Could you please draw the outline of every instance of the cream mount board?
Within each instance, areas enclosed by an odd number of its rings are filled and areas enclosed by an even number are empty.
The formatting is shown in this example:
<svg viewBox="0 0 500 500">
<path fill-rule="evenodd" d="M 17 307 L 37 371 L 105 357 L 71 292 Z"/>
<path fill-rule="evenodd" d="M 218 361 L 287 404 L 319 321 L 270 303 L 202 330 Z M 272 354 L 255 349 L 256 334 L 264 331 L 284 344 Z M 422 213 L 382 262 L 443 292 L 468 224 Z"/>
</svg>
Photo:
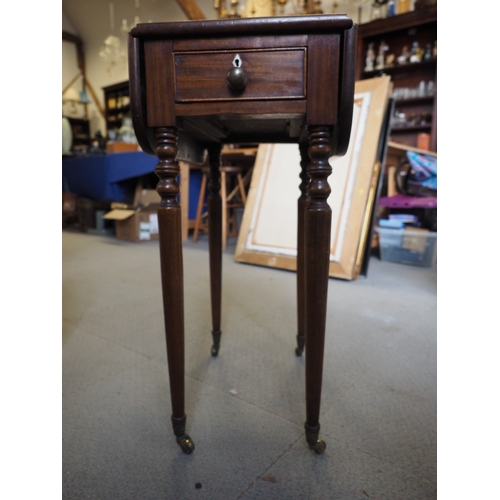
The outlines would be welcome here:
<svg viewBox="0 0 500 500">
<path fill-rule="evenodd" d="M 348 150 L 344 156 L 331 158 L 332 173 L 328 179 L 331 189 L 328 202 L 332 210 L 332 217 L 329 277 L 351 280 L 359 276 L 359 252 L 366 243 L 363 239 L 369 219 L 367 212 L 372 210 L 370 193 L 373 189 L 374 179 L 378 177 L 377 154 L 380 134 L 389 98 L 391 84 L 388 76 L 356 82 L 351 136 Z M 261 144 L 258 150 L 235 253 L 235 261 L 296 271 L 297 239 L 297 201 L 300 195 L 300 156 L 298 146 L 291 144 Z"/>
</svg>

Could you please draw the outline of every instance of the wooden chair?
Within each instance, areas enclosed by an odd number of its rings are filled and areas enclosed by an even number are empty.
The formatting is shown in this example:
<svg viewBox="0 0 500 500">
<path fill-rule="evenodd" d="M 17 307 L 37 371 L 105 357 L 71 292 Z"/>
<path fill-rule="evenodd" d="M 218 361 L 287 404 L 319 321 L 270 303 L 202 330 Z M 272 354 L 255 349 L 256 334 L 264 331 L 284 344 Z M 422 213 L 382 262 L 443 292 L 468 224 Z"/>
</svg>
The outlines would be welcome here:
<svg viewBox="0 0 500 500">
<path fill-rule="evenodd" d="M 250 169 L 245 172 L 242 166 L 227 166 L 222 165 L 220 169 L 221 175 L 221 187 L 220 194 L 222 201 L 222 249 L 226 249 L 228 237 L 238 237 L 238 225 L 236 209 L 240 208 L 244 208 L 246 201 L 246 188 L 250 181 L 252 169 Z M 196 243 L 200 233 L 209 233 L 208 214 L 208 208 L 207 197 L 208 193 L 207 184 L 209 169 L 206 167 L 203 171 L 193 235 L 193 242 Z"/>
</svg>

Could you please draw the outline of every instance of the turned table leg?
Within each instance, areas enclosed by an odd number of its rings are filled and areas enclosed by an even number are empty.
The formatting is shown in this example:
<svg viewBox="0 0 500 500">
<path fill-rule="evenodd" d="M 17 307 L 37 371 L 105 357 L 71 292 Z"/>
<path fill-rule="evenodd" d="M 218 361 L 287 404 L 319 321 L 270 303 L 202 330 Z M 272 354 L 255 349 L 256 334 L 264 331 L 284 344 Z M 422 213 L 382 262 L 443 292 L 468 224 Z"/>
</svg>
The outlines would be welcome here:
<svg viewBox="0 0 500 500">
<path fill-rule="evenodd" d="M 180 171 L 178 164 L 175 160 L 177 153 L 177 140 L 178 136 L 176 127 L 162 127 L 155 129 L 155 135 L 157 146 L 155 152 L 159 159 L 155 172 L 159 178 L 157 188 L 161 201 L 158 209 L 159 239 L 164 316 L 172 411 L 172 423 L 177 442 L 185 453 L 191 453 L 194 449 L 194 444 L 185 431 L 186 416 L 184 406 L 185 402 L 184 375 L 184 319 L 183 286 L 182 229 L 181 208 L 177 200 L 179 192 L 179 186 L 176 179 Z"/>
<path fill-rule="evenodd" d="M 221 177 L 220 169 L 221 159 L 221 145 L 217 144 L 208 147 L 209 162 L 210 166 L 208 184 L 208 217 L 209 231 L 208 235 L 209 241 L 210 279 L 211 291 L 212 323 L 213 344 L 211 350 L 212 356 L 217 356 L 220 347 L 221 327 L 221 304 L 222 282 L 222 200 L 220 192 L 221 185 L 220 181 Z"/>
<path fill-rule="evenodd" d="M 309 182 L 309 177 L 306 170 L 309 163 L 308 148 L 308 143 L 300 143 L 299 148 L 301 159 L 301 171 L 300 176 L 301 180 L 300 189 L 301 194 L 298 200 L 298 215 L 297 246 L 297 338 L 296 354 L 299 356 L 303 353 L 305 342 L 305 247 L 305 240 L 304 225 L 305 211 L 309 202 L 309 197 L 307 193 L 307 189 Z"/>
<path fill-rule="evenodd" d="M 322 379 L 328 282 L 329 276 L 329 255 L 331 224 L 331 210 L 327 202 L 331 190 L 327 179 L 332 170 L 328 160 L 332 152 L 330 145 L 332 136 L 330 127 L 322 126 L 310 126 L 308 132 L 309 146 L 308 151 L 310 162 L 306 170 L 310 180 L 307 190 L 310 200 L 305 212 L 305 329 L 306 385 L 306 439 L 310 448 L 318 453 L 322 453 L 327 445 L 318 437 L 320 428 L 319 419 Z"/>
</svg>

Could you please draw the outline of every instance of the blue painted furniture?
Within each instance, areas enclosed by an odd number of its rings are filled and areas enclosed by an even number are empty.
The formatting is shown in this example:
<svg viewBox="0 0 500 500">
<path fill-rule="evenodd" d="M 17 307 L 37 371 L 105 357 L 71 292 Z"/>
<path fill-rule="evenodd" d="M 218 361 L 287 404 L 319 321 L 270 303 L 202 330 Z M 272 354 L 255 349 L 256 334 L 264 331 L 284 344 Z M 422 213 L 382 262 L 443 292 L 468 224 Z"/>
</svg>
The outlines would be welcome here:
<svg viewBox="0 0 500 500">
<path fill-rule="evenodd" d="M 130 186 L 135 186 L 136 178 L 153 172 L 159 159 L 140 151 L 118 153 L 81 157 L 73 157 L 62 159 L 62 170 L 63 186 L 66 190 L 75 195 L 102 201 L 108 200 L 120 202 L 125 202 L 125 197 L 130 190 Z M 201 170 L 191 169 L 190 174 L 190 194 L 188 218 L 193 221 L 196 217 L 196 211 L 202 176 Z"/>
<path fill-rule="evenodd" d="M 157 163 L 157 159 L 140 151 L 128 152 L 62 159 L 62 174 L 64 184 L 69 191 L 75 195 L 99 200 L 109 200 L 123 202 L 133 179 L 146 174 L 152 173 Z"/>
</svg>

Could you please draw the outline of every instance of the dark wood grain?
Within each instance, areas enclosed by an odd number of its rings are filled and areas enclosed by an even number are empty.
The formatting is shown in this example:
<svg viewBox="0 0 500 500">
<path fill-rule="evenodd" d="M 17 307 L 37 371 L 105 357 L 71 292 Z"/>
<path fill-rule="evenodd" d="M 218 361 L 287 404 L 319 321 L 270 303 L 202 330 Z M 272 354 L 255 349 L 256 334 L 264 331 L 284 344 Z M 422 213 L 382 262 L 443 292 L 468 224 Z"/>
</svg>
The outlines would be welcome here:
<svg viewBox="0 0 500 500">
<path fill-rule="evenodd" d="M 217 355 L 219 347 L 221 335 L 221 307 L 222 285 L 222 200 L 220 192 L 221 186 L 220 182 L 221 148 L 221 144 L 216 144 L 208 147 L 208 155 L 210 168 L 208 176 L 208 214 L 209 236 L 209 250 L 211 297 L 212 323 L 212 332 L 213 340 L 212 355 Z"/>
<path fill-rule="evenodd" d="M 185 394 L 184 385 L 184 311 L 183 288 L 183 270 L 181 222 L 181 209 L 177 199 L 179 192 L 179 186 L 176 180 L 181 171 L 175 159 L 177 154 L 177 130 L 173 127 L 162 127 L 155 130 L 157 147 L 155 152 L 160 160 L 154 171 L 159 178 L 157 190 L 161 198 L 158 214 L 161 273 L 166 341 L 169 375 L 171 392 L 172 418 L 175 436 L 179 437 L 183 435 L 185 422 L 184 403 Z"/>
<path fill-rule="evenodd" d="M 256 100 L 283 99 L 288 98 L 301 99 L 305 98 L 305 71 L 306 53 L 305 49 L 286 50 L 270 49 L 249 51 L 245 50 L 213 52 L 209 51 L 175 54 L 175 83 L 176 87 L 175 96 L 177 102 L 205 102 L 217 100 Z M 247 75 L 249 83 L 243 91 L 234 91 L 228 86 L 227 73 L 233 66 L 233 61 L 237 54 L 241 60 L 241 67 Z"/>
<path fill-rule="evenodd" d="M 308 58 L 309 58 L 307 79 L 308 85 L 307 116 L 307 124 L 323 125 L 332 124 L 337 123 L 337 118 L 339 86 L 340 43 L 341 38 L 337 35 L 310 35 L 308 39 Z"/>
<path fill-rule="evenodd" d="M 153 129 L 147 127 L 146 96 L 144 68 L 140 63 L 143 59 L 142 52 L 142 41 L 129 35 L 128 40 L 129 74 L 130 103 L 132 120 L 138 143 L 144 152 L 148 154 L 154 154 L 154 150 L 156 145 Z"/>
<path fill-rule="evenodd" d="M 138 24 L 131 32 L 133 37 L 150 38 L 166 37 L 170 39 L 181 38 L 195 38 L 202 39 L 225 36 L 250 36 L 294 34 L 323 33 L 342 32 L 351 28 L 353 23 L 350 18 L 342 14 L 333 15 L 319 15 L 284 17 L 272 17 L 237 19 L 194 21 Z"/>
<path fill-rule="evenodd" d="M 272 100 L 272 113 L 269 105 L 269 101 L 248 101 L 242 100 L 206 102 L 200 102 L 195 105 L 188 103 L 176 103 L 174 107 L 175 111 L 178 116 L 200 116 L 213 115 L 217 116 L 224 115 L 246 115 L 251 116 L 267 114 L 271 117 L 274 115 L 286 115 L 305 114 L 306 110 L 306 100 L 295 99 L 281 100 Z M 250 140 L 247 142 L 255 142 Z"/>
<path fill-rule="evenodd" d="M 300 165 L 301 169 L 300 176 L 301 182 L 299 186 L 300 192 L 300 196 L 298 200 L 297 211 L 298 209 L 297 218 L 298 222 L 297 227 L 297 343 L 296 354 L 301 355 L 305 345 L 305 333 L 306 329 L 305 316 L 306 303 L 305 302 L 305 284 L 306 286 L 305 273 L 306 266 L 305 257 L 305 212 L 310 200 L 307 191 L 309 183 L 309 177 L 307 173 L 307 168 L 309 164 L 308 147 L 308 142 L 299 143 L 299 148 L 301 160 Z"/>
<path fill-rule="evenodd" d="M 307 173 L 310 179 L 307 189 L 307 193 L 310 201 L 305 210 L 305 305 L 305 329 L 306 381 L 306 437 L 310 446 L 315 443 L 319 429 L 319 414 L 320 410 L 327 300 L 331 223 L 331 210 L 327 202 L 331 190 L 327 180 L 332 170 L 328 160 L 332 156 L 331 141 L 331 128 L 323 126 L 310 126 L 309 131 L 309 146 L 308 151 L 310 162 L 307 168 Z"/>
<path fill-rule="evenodd" d="M 277 48 L 303 47 L 307 47 L 307 35 L 284 35 L 280 36 L 268 35 L 266 36 L 254 36 L 245 38 L 238 36 L 218 37 L 201 39 L 188 39 L 182 38 L 173 40 L 173 49 L 175 53 L 187 51 L 234 50 Z"/>
<path fill-rule="evenodd" d="M 147 126 L 152 127 L 175 126 L 174 95 L 174 89 L 171 83 L 174 72 L 173 67 L 172 42 L 169 40 L 157 40 L 153 41 L 145 40 L 144 45 L 145 77 L 146 83 Z M 159 101 L 162 105 L 158 106 Z"/>
<path fill-rule="evenodd" d="M 188 454 L 195 448 L 185 431 L 184 398 L 184 347 L 182 254 L 179 205 L 176 198 L 179 190 L 176 180 L 179 170 L 175 159 L 178 152 L 177 138 L 187 136 L 208 149 L 210 166 L 208 207 L 209 215 L 209 240 L 213 346 L 212 355 L 218 355 L 221 333 L 222 259 L 220 173 L 220 152 L 222 143 L 290 142 L 299 143 L 301 157 L 301 195 L 298 201 L 297 354 L 301 354 L 305 341 L 306 361 L 306 440 L 312 450 L 322 454 L 326 444 L 318 438 L 327 300 L 331 213 L 327 200 L 330 190 L 328 179 L 331 169 L 328 159 L 333 153 L 342 154 L 347 148 L 352 116 L 354 86 L 355 28 L 347 16 L 327 15 L 194 22 L 142 24 L 132 30 L 131 59 L 134 90 L 131 96 L 134 103 L 136 129 L 145 136 L 144 144 L 152 146 L 146 131 L 156 127 L 154 142 L 159 162 L 156 170 L 159 177 L 158 190 L 162 199 L 159 210 L 162 281 L 174 431 L 183 450 Z M 236 93 L 228 89 L 226 77 L 236 53 L 240 54 L 248 79 L 247 88 Z"/>
<path fill-rule="evenodd" d="M 437 6 L 431 6 L 423 9 L 416 9 L 410 12 L 391 17 L 391 30 L 407 30 L 418 26 L 425 22 L 432 20 L 437 21 Z M 380 18 L 367 23 L 360 24 L 359 29 L 359 33 L 360 37 L 379 35 L 387 32 L 387 24 L 388 18 Z"/>
<path fill-rule="evenodd" d="M 355 81 L 357 41 L 357 32 L 358 26 L 354 25 L 350 30 L 346 31 L 342 45 L 341 52 L 342 56 L 341 73 L 339 77 L 340 81 L 338 103 L 338 125 L 334 129 L 334 134 L 332 140 L 332 150 L 335 155 L 342 156 L 346 154 L 348 148 L 351 132 L 351 127 L 353 112 L 353 108 Z"/>
</svg>

